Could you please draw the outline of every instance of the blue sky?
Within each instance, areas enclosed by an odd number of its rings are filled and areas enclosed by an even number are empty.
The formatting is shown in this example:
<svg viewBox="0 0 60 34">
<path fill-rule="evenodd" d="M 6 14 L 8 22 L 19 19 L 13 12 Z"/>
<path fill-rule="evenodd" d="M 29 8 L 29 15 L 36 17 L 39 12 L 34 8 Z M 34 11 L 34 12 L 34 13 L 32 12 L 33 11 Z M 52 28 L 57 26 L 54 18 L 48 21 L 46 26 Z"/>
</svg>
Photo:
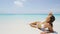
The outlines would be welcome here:
<svg viewBox="0 0 60 34">
<path fill-rule="evenodd" d="M 49 12 L 50 11 L 51 11 L 55 14 L 60 14 L 60 0 L 0 0 L 0 14 L 32 14 L 30 13 L 35 14 L 44 14 Z"/>
</svg>

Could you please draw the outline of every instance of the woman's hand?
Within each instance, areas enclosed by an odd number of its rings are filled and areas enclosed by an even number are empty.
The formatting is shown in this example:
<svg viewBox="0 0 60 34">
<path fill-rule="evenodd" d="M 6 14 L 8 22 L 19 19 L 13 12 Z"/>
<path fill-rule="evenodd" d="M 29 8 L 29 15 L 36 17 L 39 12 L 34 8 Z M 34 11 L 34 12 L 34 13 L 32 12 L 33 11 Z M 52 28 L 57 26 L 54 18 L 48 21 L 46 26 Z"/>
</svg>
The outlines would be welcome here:
<svg viewBox="0 0 60 34">
<path fill-rule="evenodd" d="M 39 33 L 42 34 L 48 34 L 50 33 L 44 32 Z"/>
</svg>

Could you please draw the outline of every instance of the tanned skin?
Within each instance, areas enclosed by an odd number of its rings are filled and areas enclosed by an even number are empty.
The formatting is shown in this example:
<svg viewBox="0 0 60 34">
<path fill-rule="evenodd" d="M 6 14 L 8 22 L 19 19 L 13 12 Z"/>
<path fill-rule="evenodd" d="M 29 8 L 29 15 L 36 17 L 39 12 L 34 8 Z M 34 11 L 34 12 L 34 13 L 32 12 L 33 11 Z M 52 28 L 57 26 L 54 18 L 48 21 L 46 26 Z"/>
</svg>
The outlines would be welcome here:
<svg viewBox="0 0 60 34">
<path fill-rule="evenodd" d="M 44 27 L 49 29 L 49 33 L 52 32 L 53 32 L 53 27 L 51 26 L 49 20 L 50 22 L 50 18 L 52 14 L 53 13 L 49 13 L 49 14 L 46 19 L 43 23 L 39 22 L 35 22 L 31 23 L 30 24 L 31 27 L 40 29 L 42 27 L 38 27 L 35 25 L 40 24 L 44 24 L 45 26 Z M 42 33 L 46 34 L 45 30 L 44 32 L 43 32 L 39 34 L 44 34 Z"/>
</svg>

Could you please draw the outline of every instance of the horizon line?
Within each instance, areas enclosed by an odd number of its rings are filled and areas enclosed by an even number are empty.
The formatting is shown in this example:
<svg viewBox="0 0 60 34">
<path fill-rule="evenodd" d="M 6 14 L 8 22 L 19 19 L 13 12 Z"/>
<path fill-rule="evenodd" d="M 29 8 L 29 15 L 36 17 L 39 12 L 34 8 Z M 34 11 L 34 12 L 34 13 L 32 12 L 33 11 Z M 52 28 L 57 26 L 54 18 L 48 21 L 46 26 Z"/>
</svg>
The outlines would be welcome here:
<svg viewBox="0 0 60 34">
<path fill-rule="evenodd" d="M 1 15 L 48 15 L 46 14 L 0 14 Z M 60 15 L 60 14 L 53 14 L 56 15 Z"/>
</svg>

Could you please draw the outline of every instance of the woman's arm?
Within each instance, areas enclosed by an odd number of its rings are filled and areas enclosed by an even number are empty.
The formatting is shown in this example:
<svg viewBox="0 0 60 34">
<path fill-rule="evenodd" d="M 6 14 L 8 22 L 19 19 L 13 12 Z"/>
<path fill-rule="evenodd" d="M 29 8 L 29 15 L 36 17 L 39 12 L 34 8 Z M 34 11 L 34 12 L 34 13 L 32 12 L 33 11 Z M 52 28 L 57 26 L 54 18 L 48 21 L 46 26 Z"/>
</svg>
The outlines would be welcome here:
<svg viewBox="0 0 60 34">
<path fill-rule="evenodd" d="M 40 22 L 34 22 L 30 24 L 30 26 L 35 28 L 39 28 L 39 26 Z"/>
<path fill-rule="evenodd" d="M 48 28 L 50 32 L 53 32 L 53 27 L 49 24 L 48 23 Z"/>
<path fill-rule="evenodd" d="M 37 26 L 37 22 L 33 22 L 35 23 L 28 24 L 32 27 L 37 28 L 36 24 Z"/>
</svg>

